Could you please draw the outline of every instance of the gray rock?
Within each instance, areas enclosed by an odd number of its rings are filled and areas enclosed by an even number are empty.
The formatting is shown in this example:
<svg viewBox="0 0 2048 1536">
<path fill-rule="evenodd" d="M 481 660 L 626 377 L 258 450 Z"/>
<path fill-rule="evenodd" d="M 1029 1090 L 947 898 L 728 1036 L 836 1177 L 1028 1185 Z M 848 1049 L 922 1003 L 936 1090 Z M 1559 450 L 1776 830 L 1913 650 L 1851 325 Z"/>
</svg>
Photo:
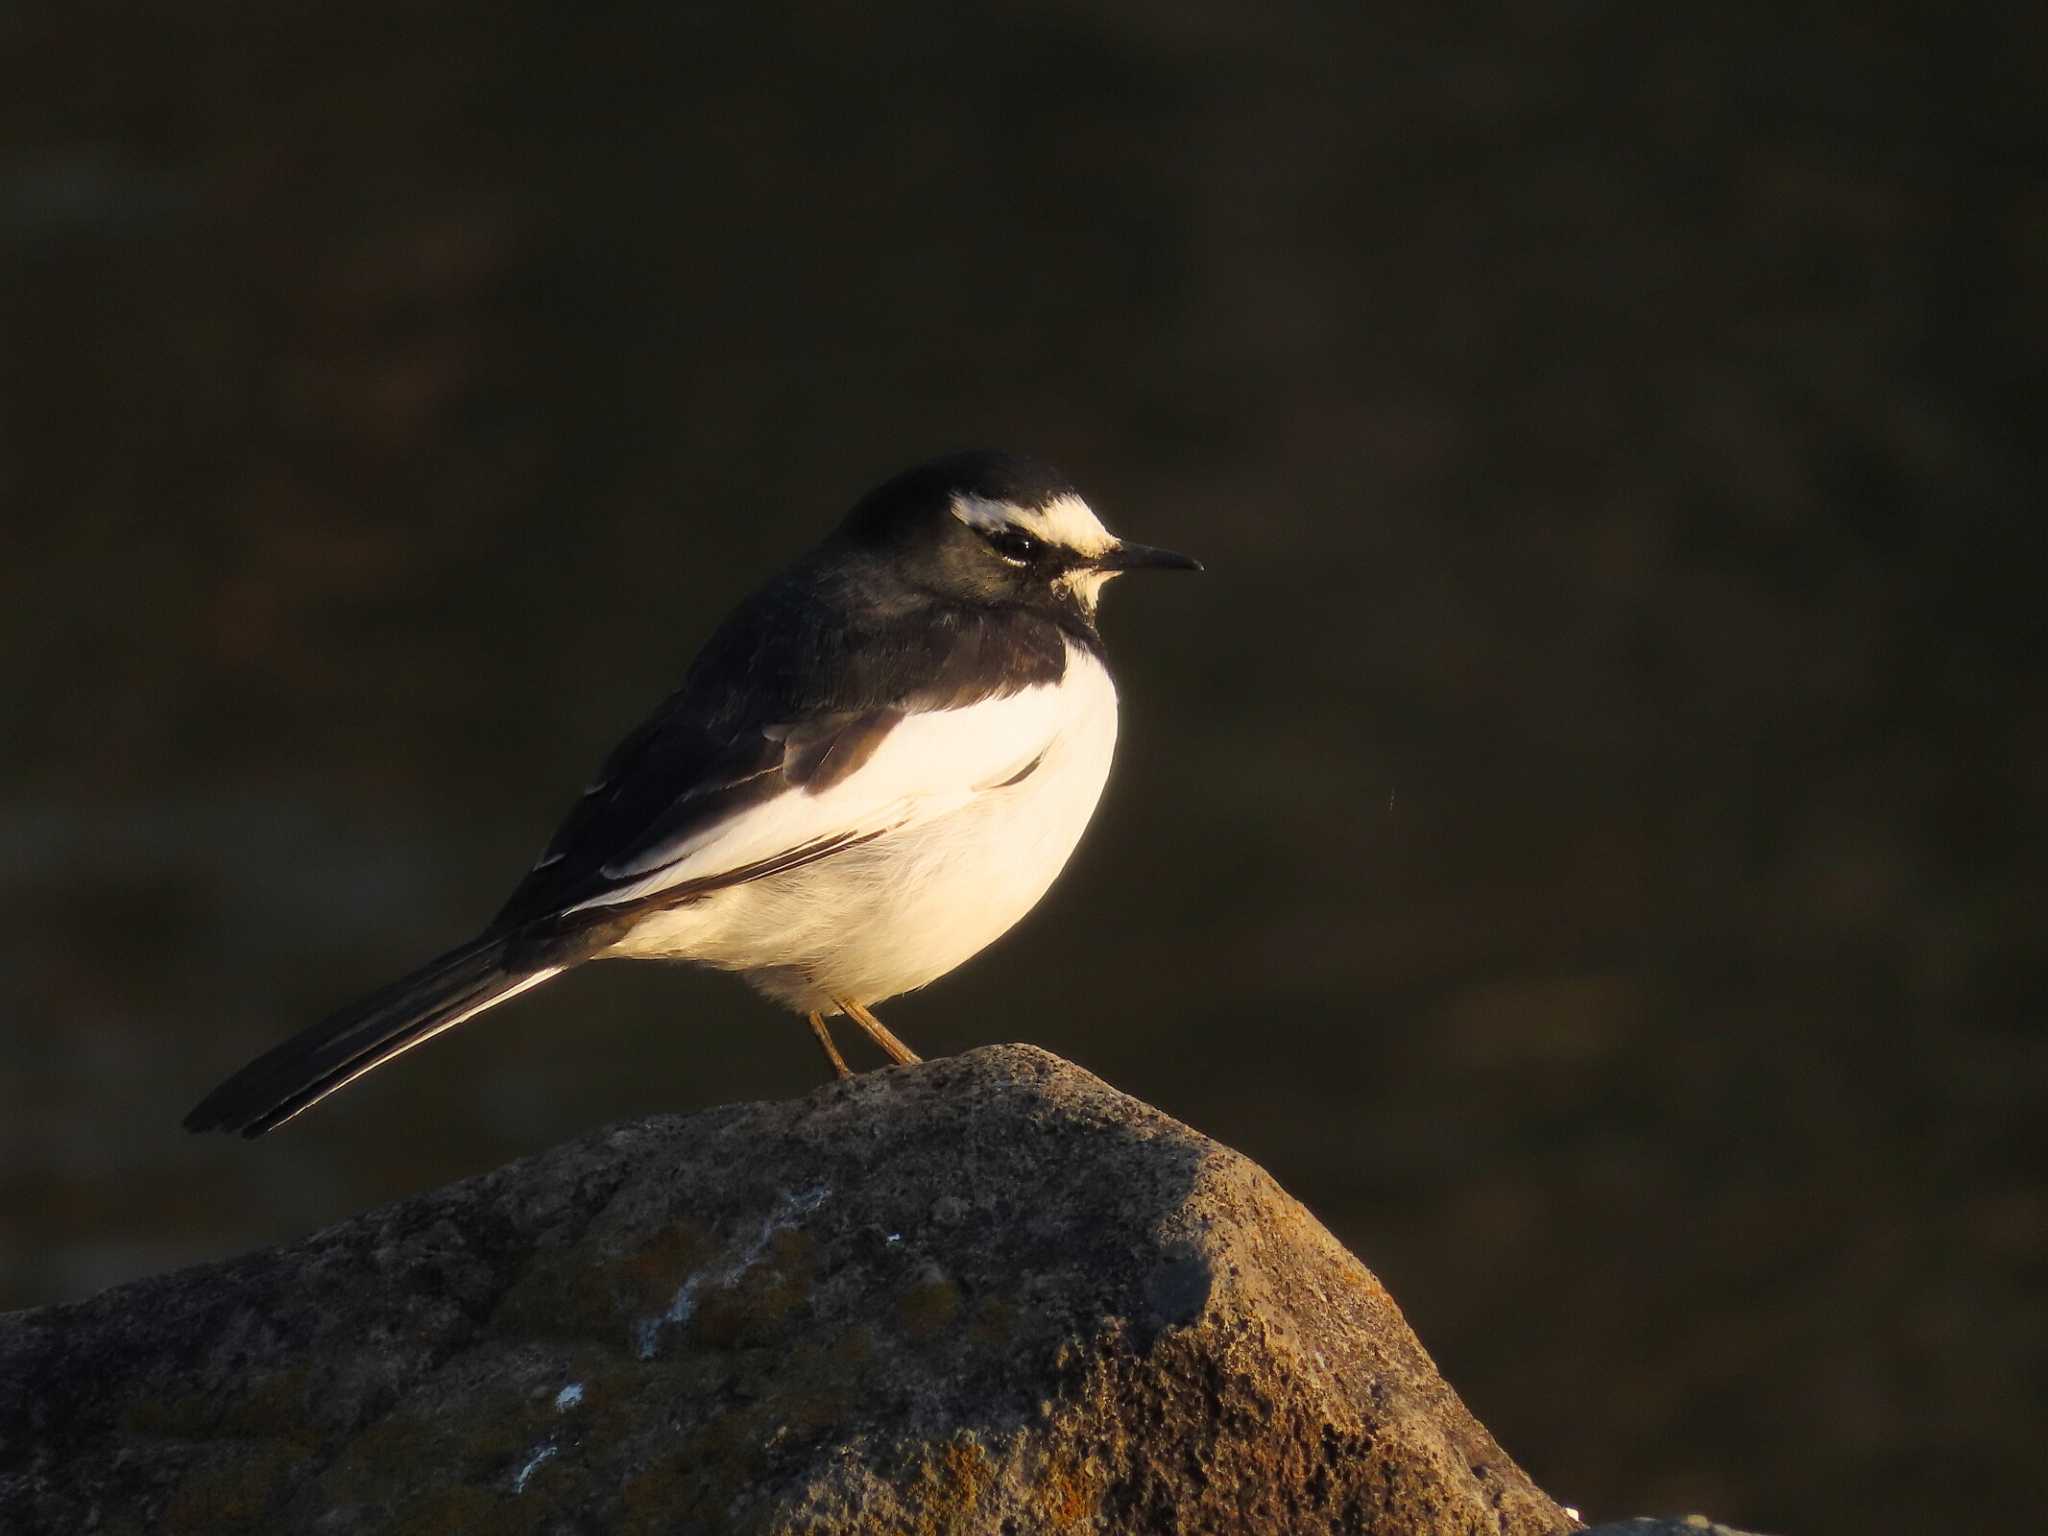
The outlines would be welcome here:
<svg viewBox="0 0 2048 1536">
<path fill-rule="evenodd" d="M 290 1247 L 146 1279 L 86 1301 L 0 1317 L 0 1527 L 8 1531 L 1005 1532 L 1552 1532 L 1575 1526 L 1505 1455 L 1444 1382 L 1375 1278 L 1258 1167 L 1043 1051 L 1005 1046 L 832 1085 L 802 1100 L 636 1122 L 342 1224 Z"/>
</svg>

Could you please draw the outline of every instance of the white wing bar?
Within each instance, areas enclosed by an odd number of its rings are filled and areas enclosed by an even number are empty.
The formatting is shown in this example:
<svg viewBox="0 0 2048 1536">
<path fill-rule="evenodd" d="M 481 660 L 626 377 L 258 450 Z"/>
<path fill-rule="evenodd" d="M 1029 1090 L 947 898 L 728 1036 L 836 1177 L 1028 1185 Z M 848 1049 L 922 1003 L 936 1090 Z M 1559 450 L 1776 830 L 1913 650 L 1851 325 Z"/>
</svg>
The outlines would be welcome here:
<svg viewBox="0 0 2048 1536">
<path fill-rule="evenodd" d="M 634 900 L 683 883 L 713 878 L 773 859 L 792 850 L 839 838 L 872 835 L 941 817 L 967 803 L 981 786 L 1004 783 L 1042 755 L 1057 737 L 1071 704 L 1056 683 L 954 709 L 909 715 L 886 734 L 865 763 L 817 795 L 795 787 L 676 840 L 672 849 L 649 850 L 635 857 L 635 864 L 663 860 L 646 874 L 569 908 L 576 911 Z"/>
</svg>

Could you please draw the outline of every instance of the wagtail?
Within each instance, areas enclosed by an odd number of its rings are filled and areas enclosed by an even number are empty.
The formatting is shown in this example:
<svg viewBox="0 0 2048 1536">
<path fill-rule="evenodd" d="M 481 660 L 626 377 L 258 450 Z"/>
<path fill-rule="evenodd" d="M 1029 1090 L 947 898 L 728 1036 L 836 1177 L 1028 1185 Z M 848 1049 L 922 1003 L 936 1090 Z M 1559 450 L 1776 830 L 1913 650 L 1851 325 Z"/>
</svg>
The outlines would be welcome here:
<svg viewBox="0 0 2048 1536">
<path fill-rule="evenodd" d="M 741 604 L 711 636 L 677 692 L 613 751 L 536 863 L 480 935 L 282 1044 L 229 1078 L 186 1117 L 186 1128 L 262 1135 L 400 1054 L 590 959 L 682 959 L 738 973 L 758 991 L 805 1017 L 836 1075 L 850 1075 L 825 1020 L 848 1016 L 896 1063 L 920 1060 L 870 1012 L 873 1004 L 941 978 L 1007 931 L 1035 905 L 1068 860 L 1101 797 L 1117 733 L 1117 699 L 1096 624 L 1099 595 L 1113 577 L 1138 569 L 1201 569 L 1193 558 L 1114 537 L 1063 475 L 1026 456 L 967 451 L 912 468 L 869 492 L 823 542 Z"/>
</svg>

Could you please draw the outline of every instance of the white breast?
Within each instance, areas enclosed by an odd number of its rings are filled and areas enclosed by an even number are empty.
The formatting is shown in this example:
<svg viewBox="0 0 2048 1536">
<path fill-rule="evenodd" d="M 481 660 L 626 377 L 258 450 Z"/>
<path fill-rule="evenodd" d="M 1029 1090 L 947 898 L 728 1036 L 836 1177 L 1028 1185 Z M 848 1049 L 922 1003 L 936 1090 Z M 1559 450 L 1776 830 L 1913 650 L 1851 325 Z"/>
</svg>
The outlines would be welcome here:
<svg viewBox="0 0 2048 1536">
<path fill-rule="evenodd" d="M 832 1009 L 835 997 L 868 1004 L 926 984 L 956 967 L 1012 927 L 1035 905 L 1067 862 L 1098 802 L 1113 755 L 1117 717 L 1114 685 L 1096 655 L 1070 643 L 1060 683 L 910 721 L 890 736 L 895 750 L 851 776 L 857 782 L 878 766 L 891 777 L 892 829 L 868 843 L 782 875 L 737 886 L 641 921 L 609 954 L 685 958 L 743 973 L 758 989 L 797 1010 Z M 993 757 L 972 744 L 1001 742 Z M 908 797 L 898 793 L 905 781 L 918 784 Z M 1013 784 L 1003 781 L 1034 762 Z"/>
</svg>

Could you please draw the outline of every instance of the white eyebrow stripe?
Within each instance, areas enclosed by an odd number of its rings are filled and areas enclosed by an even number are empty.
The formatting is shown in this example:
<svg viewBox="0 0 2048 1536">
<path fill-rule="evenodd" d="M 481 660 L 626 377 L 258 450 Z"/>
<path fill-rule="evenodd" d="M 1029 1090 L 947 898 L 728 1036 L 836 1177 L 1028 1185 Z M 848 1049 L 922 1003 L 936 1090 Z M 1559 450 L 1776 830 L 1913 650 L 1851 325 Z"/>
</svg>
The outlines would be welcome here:
<svg viewBox="0 0 2048 1536">
<path fill-rule="evenodd" d="M 1009 527 L 1032 534 L 1050 544 L 1086 555 L 1099 555 L 1116 546 L 1117 542 L 1079 495 L 1064 494 L 1039 507 L 1029 507 L 969 494 L 955 495 L 951 505 L 952 514 L 971 527 L 987 532 Z"/>
</svg>

